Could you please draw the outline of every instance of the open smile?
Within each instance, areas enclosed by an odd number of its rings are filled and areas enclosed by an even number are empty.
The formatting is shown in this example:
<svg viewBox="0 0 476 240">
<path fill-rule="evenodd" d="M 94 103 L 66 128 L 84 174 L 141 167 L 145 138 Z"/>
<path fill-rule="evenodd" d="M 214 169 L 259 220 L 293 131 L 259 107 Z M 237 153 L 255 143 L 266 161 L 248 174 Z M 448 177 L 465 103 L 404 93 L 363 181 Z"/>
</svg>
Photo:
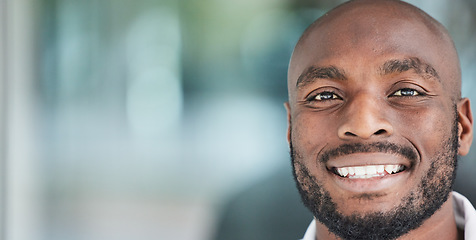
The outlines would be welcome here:
<svg viewBox="0 0 476 240">
<path fill-rule="evenodd" d="M 403 186 L 405 186 L 405 182 L 409 179 L 409 175 L 412 171 L 410 170 L 414 167 L 412 162 L 407 159 L 395 154 L 379 153 L 357 153 L 339 156 L 330 160 L 327 164 L 326 168 L 333 178 L 336 185 L 344 190 L 358 193 L 382 191 L 388 189 Z"/>
<path fill-rule="evenodd" d="M 342 167 L 333 167 L 331 170 L 333 173 L 343 178 L 356 179 L 364 179 L 378 177 L 383 177 L 387 175 L 396 174 L 402 172 L 407 168 L 403 165 L 399 164 L 398 165 L 394 164 L 392 165 L 370 165 L 364 166 Z"/>
</svg>

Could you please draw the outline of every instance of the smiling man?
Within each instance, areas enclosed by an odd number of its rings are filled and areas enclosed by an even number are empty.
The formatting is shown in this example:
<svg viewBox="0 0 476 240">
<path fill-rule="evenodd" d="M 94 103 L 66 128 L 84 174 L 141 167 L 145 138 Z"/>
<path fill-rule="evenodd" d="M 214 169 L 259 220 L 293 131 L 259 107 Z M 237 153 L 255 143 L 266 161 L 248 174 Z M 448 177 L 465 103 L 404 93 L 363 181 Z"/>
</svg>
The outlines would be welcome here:
<svg viewBox="0 0 476 240">
<path fill-rule="evenodd" d="M 469 99 L 461 97 L 461 75 L 458 57 L 452 40 L 442 25 L 418 8 L 400 1 L 386 0 L 354 0 L 346 3 L 332 10 L 316 21 L 306 30 L 296 46 L 290 62 L 288 76 L 289 102 L 285 104 L 289 119 L 288 137 L 296 182 L 304 204 L 315 216 L 303 239 L 476 239 L 476 212 L 467 199 L 452 190 L 458 155 L 468 154 L 472 140 L 472 117 Z"/>
</svg>

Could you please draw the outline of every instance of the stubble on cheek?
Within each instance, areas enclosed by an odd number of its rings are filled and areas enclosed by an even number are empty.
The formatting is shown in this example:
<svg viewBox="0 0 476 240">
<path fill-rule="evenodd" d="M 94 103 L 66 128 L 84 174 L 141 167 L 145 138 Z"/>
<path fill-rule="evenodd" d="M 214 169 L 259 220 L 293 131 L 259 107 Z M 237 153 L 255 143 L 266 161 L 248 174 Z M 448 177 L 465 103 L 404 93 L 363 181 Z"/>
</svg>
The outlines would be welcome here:
<svg viewBox="0 0 476 240">
<path fill-rule="evenodd" d="M 416 202 L 422 204 L 438 206 L 443 204 L 447 199 L 453 187 L 455 176 L 456 178 L 457 158 L 457 148 L 458 142 L 454 134 L 451 139 L 443 142 L 441 149 L 447 150 L 441 152 L 435 157 L 432 160 L 429 167 L 418 186 L 417 191 L 414 191 L 403 200 L 406 202 Z"/>
<path fill-rule="evenodd" d="M 443 141 L 439 147 L 433 147 L 438 150 L 430 159 L 426 158 L 426 161 L 430 161 L 429 166 L 421 180 L 417 191 L 412 192 L 405 200 L 410 201 L 409 198 L 413 198 L 413 201 L 424 202 L 427 204 L 431 201 L 435 206 L 442 203 L 449 197 L 449 193 L 452 191 L 457 168 L 459 140 L 458 137 L 458 114 L 455 105 L 454 108 L 454 114 L 452 122 L 453 127 L 449 132 L 443 126 L 448 124 L 443 123 L 439 132 L 448 132 L 442 135 L 444 136 L 450 136 Z"/>
<path fill-rule="evenodd" d="M 311 205 L 309 209 L 315 208 L 321 206 L 325 194 L 323 190 L 314 176 L 310 174 L 309 170 L 302 161 L 303 161 L 303 157 L 294 150 L 291 143 L 291 149 L 293 170 L 293 174 L 296 181 L 296 185 L 299 192 L 305 205 Z"/>
</svg>

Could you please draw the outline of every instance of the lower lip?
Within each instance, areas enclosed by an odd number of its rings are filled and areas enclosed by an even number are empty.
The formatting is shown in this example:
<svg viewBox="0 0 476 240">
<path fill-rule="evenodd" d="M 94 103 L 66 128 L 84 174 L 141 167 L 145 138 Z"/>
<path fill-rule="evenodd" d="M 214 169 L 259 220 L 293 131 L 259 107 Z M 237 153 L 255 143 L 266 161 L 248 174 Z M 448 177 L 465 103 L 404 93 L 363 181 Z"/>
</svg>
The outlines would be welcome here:
<svg viewBox="0 0 476 240">
<path fill-rule="evenodd" d="M 404 186 L 404 182 L 408 177 L 409 172 L 410 171 L 406 170 L 395 174 L 391 174 L 380 177 L 374 177 L 365 179 L 357 178 L 352 179 L 348 178 L 344 178 L 337 175 L 331 172 L 329 172 L 333 177 L 337 186 L 347 191 L 358 193 L 366 193 L 377 192 L 399 186 Z"/>
</svg>

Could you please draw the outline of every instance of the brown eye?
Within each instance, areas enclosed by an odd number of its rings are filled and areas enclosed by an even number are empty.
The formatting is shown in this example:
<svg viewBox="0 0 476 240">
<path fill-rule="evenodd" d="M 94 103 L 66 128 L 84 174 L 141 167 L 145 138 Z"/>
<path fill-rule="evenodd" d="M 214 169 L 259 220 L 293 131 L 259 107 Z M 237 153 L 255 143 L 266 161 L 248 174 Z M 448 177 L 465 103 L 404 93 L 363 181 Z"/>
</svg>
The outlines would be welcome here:
<svg viewBox="0 0 476 240">
<path fill-rule="evenodd" d="M 414 89 L 408 88 L 403 88 L 405 89 L 401 89 L 397 91 L 393 94 L 391 95 L 396 96 L 416 96 L 420 95 L 420 93 Z"/>
<path fill-rule="evenodd" d="M 318 94 L 314 97 L 314 100 L 320 101 L 336 99 L 340 99 L 340 97 L 334 93 L 332 92 L 322 92 Z"/>
</svg>

